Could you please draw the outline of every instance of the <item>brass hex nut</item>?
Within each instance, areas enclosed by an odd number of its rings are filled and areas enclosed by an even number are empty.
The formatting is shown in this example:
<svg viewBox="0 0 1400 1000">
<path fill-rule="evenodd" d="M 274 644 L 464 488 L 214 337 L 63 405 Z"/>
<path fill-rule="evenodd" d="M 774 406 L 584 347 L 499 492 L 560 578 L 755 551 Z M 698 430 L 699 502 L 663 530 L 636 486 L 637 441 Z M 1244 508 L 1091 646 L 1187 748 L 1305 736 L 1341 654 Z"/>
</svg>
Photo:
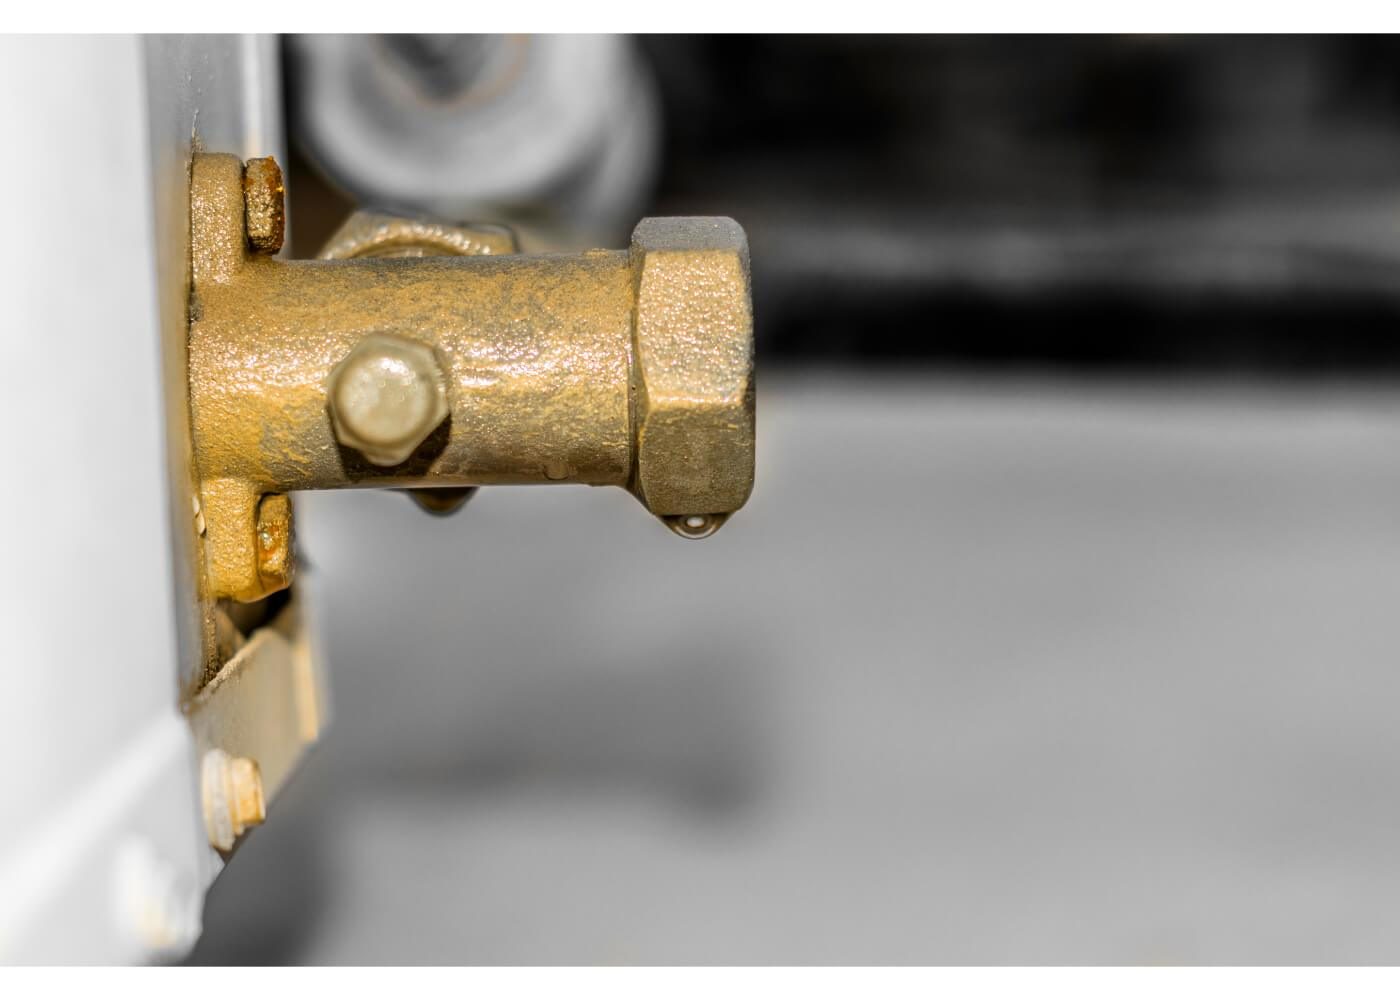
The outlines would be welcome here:
<svg viewBox="0 0 1400 1000">
<path fill-rule="evenodd" d="M 328 405 L 335 435 L 340 444 L 358 451 L 370 462 L 382 466 L 394 466 L 408 459 L 449 414 L 446 378 L 431 346 L 391 334 L 372 334 L 361 340 L 331 373 L 328 388 Z"/>
<path fill-rule="evenodd" d="M 262 497 L 257 507 L 255 547 L 259 580 L 266 591 L 272 593 L 286 588 L 291 584 L 294 573 L 293 511 L 290 497 L 284 494 L 267 494 Z"/>
<path fill-rule="evenodd" d="M 631 258 L 636 280 L 634 432 L 636 443 L 633 491 L 655 515 L 724 515 L 741 507 L 751 493 L 754 477 L 755 429 L 752 314 L 748 241 L 742 228 L 730 218 L 645 218 L 633 232 Z"/>
</svg>

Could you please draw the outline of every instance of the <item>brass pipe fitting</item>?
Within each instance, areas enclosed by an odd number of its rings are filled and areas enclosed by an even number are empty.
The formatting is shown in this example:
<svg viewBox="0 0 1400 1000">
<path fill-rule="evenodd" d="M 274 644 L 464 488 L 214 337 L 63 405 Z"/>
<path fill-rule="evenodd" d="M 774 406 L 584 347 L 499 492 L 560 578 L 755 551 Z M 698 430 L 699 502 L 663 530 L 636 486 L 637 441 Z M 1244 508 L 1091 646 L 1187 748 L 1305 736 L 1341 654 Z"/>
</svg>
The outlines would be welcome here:
<svg viewBox="0 0 1400 1000">
<path fill-rule="evenodd" d="M 732 219 L 643 219 L 628 250 L 540 256 L 494 253 L 488 242 L 473 256 L 368 256 L 340 260 L 282 261 L 271 258 L 266 235 L 251 236 L 249 206 L 257 203 L 259 235 L 272 208 L 246 194 L 244 164 L 229 155 L 196 156 L 191 177 L 192 288 L 189 363 L 191 417 L 204 523 L 209 596 L 254 601 L 286 585 L 290 577 L 291 512 L 284 495 L 298 490 L 358 487 L 424 488 L 555 482 L 623 486 L 682 536 L 704 537 L 744 503 L 752 489 L 754 454 L 752 322 L 747 238 Z M 258 166 L 258 198 L 268 189 L 266 166 Z"/>
</svg>

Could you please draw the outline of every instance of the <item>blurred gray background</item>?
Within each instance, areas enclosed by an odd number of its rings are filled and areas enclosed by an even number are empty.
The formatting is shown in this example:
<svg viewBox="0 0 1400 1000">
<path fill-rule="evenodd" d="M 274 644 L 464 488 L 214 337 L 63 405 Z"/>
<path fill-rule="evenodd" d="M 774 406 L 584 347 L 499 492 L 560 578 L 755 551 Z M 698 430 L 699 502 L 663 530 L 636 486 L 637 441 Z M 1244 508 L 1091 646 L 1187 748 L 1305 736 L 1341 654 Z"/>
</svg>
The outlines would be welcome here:
<svg viewBox="0 0 1400 1000">
<path fill-rule="evenodd" d="M 459 97 L 489 78 L 516 40 L 394 38 L 286 40 L 294 255 L 310 256 L 353 206 L 424 190 L 422 163 L 441 163 L 433 199 L 400 207 L 514 220 L 535 240 L 620 245 L 638 214 L 732 214 L 751 235 L 760 373 L 758 486 L 749 506 L 706 542 L 677 540 L 618 490 L 486 488 L 453 520 L 431 520 L 399 494 L 299 496 L 299 522 L 336 715 L 322 746 L 213 888 L 195 961 L 381 963 L 1394 963 L 1400 956 L 1400 622 L 1400 49 L 1387 38 L 1078 38 L 686 37 L 543 45 L 539 87 L 495 119 Z M 524 159 L 554 186 L 490 189 L 470 165 L 477 149 Z M 360 148 L 339 148 L 320 110 L 366 96 Z M 551 58 L 593 67 L 600 84 L 546 101 Z M 567 109 L 568 125 L 597 114 L 597 134 L 539 126 Z M 377 96 L 362 89 L 397 73 L 409 84 Z M 421 91 L 423 115 L 392 102 Z M 492 129 L 530 122 L 510 143 Z"/>
<path fill-rule="evenodd" d="M 1243 963 L 1394 962 L 1400 937 L 1400 744 L 1395 597 L 1400 591 L 1400 415 L 1394 386 L 1276 391 L 1231 382 L 1198 387 L 1035 380 L 868 379 L 812 374 L 764 380 L 758 487 L 750 506 L 713 539 L 687 543 L 650 521 L 622 492 L 584 489 L 487 489 L 452 521 L 431 520 L 397 494 L 307 495 L 299 503 L 337 716 L 314 758 L 212 890 L 198 961 L 460 963 Z"/>
</svg>

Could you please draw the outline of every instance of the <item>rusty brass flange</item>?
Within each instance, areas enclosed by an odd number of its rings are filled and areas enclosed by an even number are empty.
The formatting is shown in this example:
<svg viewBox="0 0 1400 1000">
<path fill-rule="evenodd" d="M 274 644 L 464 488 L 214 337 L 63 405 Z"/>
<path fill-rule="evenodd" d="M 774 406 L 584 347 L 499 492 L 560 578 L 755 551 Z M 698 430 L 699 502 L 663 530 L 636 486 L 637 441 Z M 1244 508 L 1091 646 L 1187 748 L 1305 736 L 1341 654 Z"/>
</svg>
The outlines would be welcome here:
<svg viewBox="0 0 1400 1000">
<path fill-rule="evenodd" d="M 327 253 L 343 259 L 280 262 L 248 230 L 265 206 L 247 195 L 245 167 L 231 155 L 200 155 L 194 161 L 191 182 L 192 293 L 189 356 L 191 417 L 204 523 L 208 594 L 255 601 L 287 585 L 291 571 L 291 511 L 285 495 L 299 490 L 362 487 L 459 490 L 490 484 L 563 482 L 626 487 L 682 537 L 705 537 L 746 501 L 753 483 L 754 419 L 752 328 L 747 241 L 741 228 L 728 218 L 647 219 L 637 226 L 630 250 L 535 256 L 515 254 L 508 232 L 361 216 L 361 253 Z"/>
</svg>

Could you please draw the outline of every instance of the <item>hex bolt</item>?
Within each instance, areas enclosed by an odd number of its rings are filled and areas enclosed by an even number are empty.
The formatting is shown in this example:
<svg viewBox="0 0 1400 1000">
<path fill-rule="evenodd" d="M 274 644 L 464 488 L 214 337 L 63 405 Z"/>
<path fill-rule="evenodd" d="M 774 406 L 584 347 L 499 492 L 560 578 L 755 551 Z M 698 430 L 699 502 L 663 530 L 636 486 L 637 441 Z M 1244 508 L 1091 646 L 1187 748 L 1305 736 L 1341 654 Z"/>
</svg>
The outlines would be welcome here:
<svg viewBox="0 0 1400 1000">
<path fill-rule="evenodd" d="M 265 803 L 260 771 L 256 761 L 243 757 L 235 757 L 218 748 L 206 752 L 203 758 L 201 779 L 204 817 L 210 844 L 222 851 L 228 851 L 247 828 L 261 824 L 265 818 Z"/>
<path fill-rule="evenodd" d="M 290 498 L 283 494 L 268 494 L 261 499 L 257 511 L 255 528 L 256 532 L 255 546 L 259 577 L 270 592 L 281 589 L 290 584 L 293 574 L 293 524 Z"/>
<path fill-rule="evenodd" d="M 244 179 L 245 230 L 249 244 L 255 252 L 271 255 L 281 250 L 285 234 L 285 189 L 282 172 L 273 156 L 247 160 L 245 165 Z"/>
<path fill-rule="evenodd" d="M 351 215 L 318 255 L 323 259 L 353 259 L 367 257 L 415 258 L 441 256 L 476 256 L 512 254 L 519 251 L 514 232 L 504 226 L 481 224 L 455 224 L 419 219 L 409 219 L 361 210 Z M 409 489 L 405 491 L 421 509 L 437 517 L 447 517 L 460 510 L 476 492 L 476 486 Z"/>
<path fill-rule="evenodd" d="M 406 461 L 449 414 L 446 379 L 431 346 L 390 334 L 372 334 L 361 340 L 331 373 L 328 388 L 328 404 L 335 436 L 342 445 L 359 451 L 370 463 L 392 467 Z"/>
</svg>

